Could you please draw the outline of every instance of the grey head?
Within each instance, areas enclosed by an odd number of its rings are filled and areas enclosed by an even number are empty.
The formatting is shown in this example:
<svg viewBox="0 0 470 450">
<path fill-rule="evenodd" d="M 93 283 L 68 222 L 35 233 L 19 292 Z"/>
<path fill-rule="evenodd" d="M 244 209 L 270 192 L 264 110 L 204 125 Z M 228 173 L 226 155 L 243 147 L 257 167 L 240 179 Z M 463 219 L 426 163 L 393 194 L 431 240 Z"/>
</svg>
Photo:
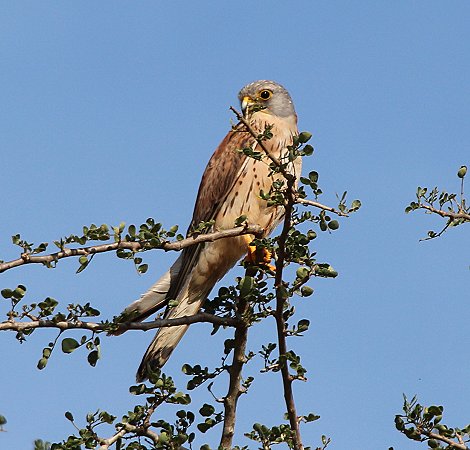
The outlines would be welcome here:
<svg viewBox="0 0 470 450">
<path fill-rule="evenodd" d="M 281 85 L 273 81 L 267 80 L 258 80 L 247 85 L 240 90 L 238 97 L 244 114 L 250 113 L 252 111 L 261 110 L 265 113 L 285 118 L 295 116 L 295 109 L 291 98 L 287 90 Z"/>
</svg>

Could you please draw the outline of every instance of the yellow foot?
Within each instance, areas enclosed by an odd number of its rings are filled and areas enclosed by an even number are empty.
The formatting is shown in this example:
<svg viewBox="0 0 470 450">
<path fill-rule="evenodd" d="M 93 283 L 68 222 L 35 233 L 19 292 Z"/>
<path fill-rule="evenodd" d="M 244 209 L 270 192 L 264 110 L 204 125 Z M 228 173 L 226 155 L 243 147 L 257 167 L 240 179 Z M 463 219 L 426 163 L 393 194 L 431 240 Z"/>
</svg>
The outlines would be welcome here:
<svg viewBox="0 0 470 450">
<path fill-rule="evenodd" d="M 270 264 L 272 259 L 272 253 L 265 248 L 258 248 L 253 245 L 248 245 L 248 252 L 246 257 L 244 261 L 251 264 L 265 267 L 269 270 L 275 272 L 276 269 L 274 265 Z"/>
</svg>

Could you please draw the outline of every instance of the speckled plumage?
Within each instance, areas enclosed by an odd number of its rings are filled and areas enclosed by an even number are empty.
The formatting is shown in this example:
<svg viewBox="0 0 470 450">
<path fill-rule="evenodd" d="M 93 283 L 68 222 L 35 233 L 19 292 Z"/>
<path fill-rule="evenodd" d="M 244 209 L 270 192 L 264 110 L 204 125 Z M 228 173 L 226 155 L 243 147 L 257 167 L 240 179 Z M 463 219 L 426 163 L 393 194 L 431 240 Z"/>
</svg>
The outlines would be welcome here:
<svg viewBox="0 0 470 450">
<path fill-rule="evenodd" d="M 259 196 L 260 190 L 269 191 L 275 176 L 269 176 L 269 159 L 265 155 L 261 161 L 254 160 L 236 150 L 249 146 L 256 147 L 256 142 L 240 123 L 227 134 L 209 161 L 201 181 L 189 231 L 203 221 L 215 220 L 213 230 L 232 229 L 235 221 L 240 215 L 246 215 L 248 222 L 260 225 L 268 236 L 284 216 L 282 208 L 269 206 Z M 133 314 L 134 320 L 142 320 L 166 305 L 169 299 L 176 299 L 179 305 L 166 309 L 165 318 L 172 318 L 193 315 L 198 311 L 215 284 L 248 250 L 248 236 L 239 236 L 185 248 L 168 272 L 139 299 L 126 308 L 125 312 Z M 287 146 L 292 144 L 292 136 L 297 134 L 297 119 L 290 95 L 282 86 L 272 81 L 260 80 L 245 86 L 238 95 L 246 117 L 255 130 L 263 132 L 267 124 L 272 126 L 272 138 L 263 143 L 276 158 L 282 158 Z M 148 377 L 148 367 L 162 367 L 186 331 L 188 325 L 160 329 L 147 349 L 137 373 L 137 380 L 142 381 Z M 290 169 L 299 178 L 301 162 L 297 159 Z"/>
</svg>

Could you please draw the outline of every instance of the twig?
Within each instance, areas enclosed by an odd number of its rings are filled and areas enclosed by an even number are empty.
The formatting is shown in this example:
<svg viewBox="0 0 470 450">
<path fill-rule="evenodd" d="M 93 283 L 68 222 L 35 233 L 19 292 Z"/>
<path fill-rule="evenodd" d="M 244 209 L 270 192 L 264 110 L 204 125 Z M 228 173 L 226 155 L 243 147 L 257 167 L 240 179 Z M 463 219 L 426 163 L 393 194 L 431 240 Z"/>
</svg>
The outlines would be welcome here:
<svg viewBox="0 0 470 450">
<path fill-rule="evenodd" d="M 118 242 L 74 249 L 66 248 L 58 252 L 46 255 L 37 256 L 33 256 L 28 253 L 22 254 L 21 258 L 0 264 L 0 273 L 4 272 L 15 267 L 33 263 L 46 264 L 54 263 L 63 258 L 81 256 L 86 256 L 113 251 L 120 249 L 130 250 L 136 252 L 145 249 L 147 242 L 143 241 L 130 242 L 123 241 Z M 247 234 L 261 235 L 263 230 L 259 225 L 245 224 L 245 225 L 225 230 L 204 234 L 200 234 L 195 237 L 190 237 L 180 241 L 168 242 L 164 242 L 156 248 L 168 251 L 179 251 L 186 247 L 205 242 L 211 242 L 219 239 Z"/>
<path fill-rule="evenodd" d="M 469 448 L 462 442 L 463 443 L 458 443 L 451 439 L 439 434 L 432 432 L 424 431 L 421 433 L 432 439 L 439 441 L 444 442 L 449 445 L 449 448 L 451 448 L 459 450 L 468 450 Z"/>
<path fill-rule="evenodd" d="M 279 159 L 272 155 L 264 144 L 263 140 L 260 138 L 259 134 L 253 129 L 249 123 L 240 112 L 235 109 L 234 107 L 230 107 L 230 109 L 236 116 L 239 121 L 245 126 L 247 130 L 255 139 L 267 156 L 279 169 L 286 179 L 292 178 L 292 174 L 288 173 Z"/>
<path fill-rule="evenodd" d="M 138 322 L 120 323 L 117 331 L 138 330 L 146 331 L 157 328 L 178 326 L 206 322 L 222 326 L 240 327 L 242 323 L 239 319 L 219 317 L 208 313 L 198 313 L 194 315 L 168 319 L 157 319 L 153 321 L 145 322 Z M 0 331 L 10 330 L 13 331 L 22 331 L 30 329 L 43 328 L 56 328 L 61 330 L 78 329 L 84 329 L 95 332 L 104 331 L 109 331 L 109 324 L 78 321 L 71 322 L 48 320 L 44 319 L 27 322 L 8 321 L 0 323 Z"/>
<path fill-rule="evenodd" d="M 449 211 L 444 211 L 433 207 L 433 206 L 421 204 L 418 206 L 423 209 L 427 210 L 440 216 L 445 218 L 449 218 L 453 220 L 463 219 L 467 221 L 470 221 L 470 214 L 462 211 L 457 212 Z"/>
<path fill-rule="evenodd" d="M 110 438 L 104 439 L 100 439 L 100 445 L 99 450 L 108 450 L 110 446 L 114 444 L 116 441 L 124 436 L 128 433 L 133 432 L 136 427 L 132 425 L 128 424 L 126 424 L 128 429 L 124 426 L 114 435 Z"/>
<path fill-rule="evenodd" d="M 159 438 L 158 434 L 152 431 L 147 427 L 138 427 L 134 425 L 127 423 L 123 423 L 118 425 L 123 428 L 110 438 L 106 439 L 100 439 L 100 446 L 98 450 L 108 450 L 110 446 L 114 444 L 120 438 L 124 436 L 129 433 L 133 433 L 137 436 L 143 436 L 148 438 L 155 444 L 159 443 Z"/>
<path fill-rule="evenodd" d="M 339 216 L 349 217 L 349 215 L 332 207 L 327 206 L 315 201 L 310 200 L 296 197 L 295 203 L 311 206 L 330 212 L 335 214 Z"/>
</svg>

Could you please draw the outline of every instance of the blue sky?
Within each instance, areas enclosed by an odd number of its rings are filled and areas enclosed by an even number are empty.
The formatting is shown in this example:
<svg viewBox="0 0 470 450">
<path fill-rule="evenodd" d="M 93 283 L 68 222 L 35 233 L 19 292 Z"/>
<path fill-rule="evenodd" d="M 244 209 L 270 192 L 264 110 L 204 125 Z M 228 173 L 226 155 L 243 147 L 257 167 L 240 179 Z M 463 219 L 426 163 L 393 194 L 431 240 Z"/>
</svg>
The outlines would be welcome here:
<svg viewBox="0 0 470 450">
<path fill-rule="evenodd" d="M 404 208 L 413 198 L 417 186 L 439 186 L 450 191 L 459 189 L 456 170 L 470 161 L 470 94 L 468 76 L 470 69 L 470 4 L 466 1 L 338 1 L 172 2 L 3 2 L 0 23 L 1 86 L 0 131 L 1 202 L 0 259 L 9 260 L 19 256 L 9 237 L 17 233 L 36 244 L 81 231 L 81 225 L 122 222 L 139 224 L 150 216 L 169 226 L 178 223 L 184 231 L 190 219 L 199 181 L 210 155 L 230 127 L 230 105 L 236 105 L 238 89 L 255 79 L 275 79 L 291 91 L 299 118 L 299 129 L 312 131 L 315 154 L 305 162 L 305 171 L 318 170 L 325 203 L 334 203 L 336 194 L 348 189 L 350 200 L 360 198 L 364 207 L 331 235 L 321 234 L 314 244 L 320 259 L 330 262 L 341 274 L 334 280 L 314 280 L 315 295 L 298 304 L 299 318 L 308 316 L 312 325 L 306 337 L 291 342 L 309 370 L 309 383 L 295 385 L 299 411 L 320 414 L 321 420 L 303 428 L 304 443 L 316 446 L 322 433 L 332 438 L 331 449 L 375 450 L 392 446 L 401 450 L 420 448 L 394 430 L 393 416 L 401 410 L 402 393 L 417 394 L 424 403 L 444 404 L 450 425 L 465 426 L 469 419 L 468 301 L 470 232 L 466 227 L 457 228 L 436 241 L 420 242 L 428 230 L 439 227 L 441 220 L 417 213 L 404 215 Z M 151 335 L 136 332 L 103 341 L 103 358 L 95 369 L 88 367 L 84 353 L 55 354 L 44 372 L 35 368 L 42 349 L 56 334 L 38 332 L 22 346 L 15 341 L 13 333 L 1 335 L 0 412 L 8 418 L 7 433 L 0 433 L 0 448 L 30 449 L 35 438 L 58 441 L 74 431 L 62 414 L 69 409 L 78 418 L 101 407 L 119 416 L 136 402 L 127 392 Z M 118 313 L 163 273 L 176 255 L 157 252 L 145 256 L 151 267 L 146 275 L 138 276 L 130 263 L 105 255 L 95 259 L 91 268 L 76 276 L 77 261 L 63 261 L 55 271 L 30 266 L 1 274 L 1 288 L 26 284 L 29 303 L 51 296 L 65 303 L 90 301 L 107 317 Z M 282 421 L 280 382 L 273 375 L 258 376 L 250 396 L 241 399 L 236 444 L 247 444 L 242 436 L 256 420 L 272 424 Z M 179 370 L 183 361 L 217 364 L 223 336 L 210 338 L 208 326 L 193 326 L 166 367 L 182 388 L 186 380 Z M 274 333 L 268 326 L 250 338 L 249 347 L 255 350 Z M 211 397 L 203 390 L 193 401 L 209 401 Z M 196 443 L 217 443 L 215 433 Z M 240 272 L 234 269 L 227 277 L 228 283 Z"/>
</svg>

